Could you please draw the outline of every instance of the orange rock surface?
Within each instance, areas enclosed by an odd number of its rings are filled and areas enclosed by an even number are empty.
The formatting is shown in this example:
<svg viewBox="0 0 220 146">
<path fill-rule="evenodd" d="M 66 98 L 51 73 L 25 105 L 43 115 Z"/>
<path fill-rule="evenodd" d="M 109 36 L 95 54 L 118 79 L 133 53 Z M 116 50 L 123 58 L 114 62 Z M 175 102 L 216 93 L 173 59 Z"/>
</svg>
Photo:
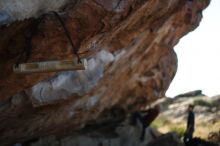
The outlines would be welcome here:
<svg viewBox="0 0 220 146">
<path fill-rule="evenodd" d="M 208 6 L 210 0 L 128 0 L 124 1 L 118 0 L 82 0 L 77 3 L 69 4 L 62 9 L 59 14 L 65 23 L 68 30 L 75 45 L 79 50 L 80 56 L 90 59 L 103 50 L 111 54 L 113 59 L 104 65 L 104 69 L 101 76 L 96 81 L 93 86 L 81 94 L 72 94 L 64 98 L 54 100 L 36 101 L 36 99 L 30 98 L 31 87 L 45 79 L 54 78 L 57 74 L 51 73 L 20 75 L 13 73 L 12 68 L 24 50 L 31 47 L 31 55 L 27 62 L 69 58 L 76 57 L 72 55 L 71 47 L 57 18 L 51 13 L 46 13 L 43 17 L 37 18 L 31 18 L 21 21 L 14 22 L 8 26 L 2 26 L 0 29 L 0 98 L 1 102 L 0 113 L 0 143 L 4 145 L 50 135 L 65 135 L 69 133 L 75 132 L 83 128 L 89 123 L 95 123 L 107 120 L 109 115 L 113 119 L 122 115 L 112 114 L 115 108 L 123 111 L 130 112 L 138 109 L 149 104 L 159 98 L 163 97 L 177 70 L 177 56 L 172 48 L 178 43 L 179 39 L 197 27 L 202 17 L 202 10 Z M 83 79 L 85 84 L 88 79 Z M 23 56 L 21 61 L 25 61 Z M 79 71 L 78 75 L 84 71 Z"/>
</svg>

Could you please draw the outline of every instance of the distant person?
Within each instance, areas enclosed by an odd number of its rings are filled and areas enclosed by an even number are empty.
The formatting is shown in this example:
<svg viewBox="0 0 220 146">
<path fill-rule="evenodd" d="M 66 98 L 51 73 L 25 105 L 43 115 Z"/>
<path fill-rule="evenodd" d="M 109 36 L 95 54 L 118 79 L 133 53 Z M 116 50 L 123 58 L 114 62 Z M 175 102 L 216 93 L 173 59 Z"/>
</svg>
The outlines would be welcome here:
<svg viewBox="0 0 220 146">
<path fill-rule="evenodd" d="M 195 118 L 193 108 L 194 110 L 194 105 L 190 104 L 188 107 L 188 113 L 187 124 L 186 131 L 184 135 L 184 142 L 185 144 L 192 139 L 194 130 Z"/>
<path fill-rule="evenodd" d="M 137 120 L 139 120 L 141 122 L 142 126 L 142 130 L 140 138 L 140 141 L 143 141 L 145 136 L 145 130 L 154 120 L 159 114 L 160 110 L 159 106 L 158 105 L 152 108 L 147 109 L 147 110 L 136 112 L 132 115 L 132 119 L 131 123 L 132 125 L 136 125 Z"/>
</svg>

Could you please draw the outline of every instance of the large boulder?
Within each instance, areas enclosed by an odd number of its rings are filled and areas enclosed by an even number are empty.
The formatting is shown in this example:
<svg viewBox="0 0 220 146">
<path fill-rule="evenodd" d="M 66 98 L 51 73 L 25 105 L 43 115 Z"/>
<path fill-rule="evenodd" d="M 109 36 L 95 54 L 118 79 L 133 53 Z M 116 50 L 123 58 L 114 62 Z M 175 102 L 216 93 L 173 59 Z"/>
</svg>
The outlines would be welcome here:
<svg viewBox="0 0 220 146">
<path fill-rule="evenodd" d="M 119 121 L 128 113 L 139 109 L 164 96 L 166 91 L 176 72 L 177 66 L 177 58 L 173 48 L 184 35 L 193 30 L 199 25 L 202 17 L 202 11 L 209 5 L 209 0 L 165 0 L 105 0 L 76 0 L 72 1 L 64 0 L 59 0 L 55 2 L 40 0 L 24 0 L 10 1 L 4 0 L 0 2 L 1 14 L 0 12 L 0 20 L 2 25 L 0 28 L 0 107 L 0 144 L 6 146 L 12 143 L 29 141 L 37 138 L 51 135 L 55 135 L 61 137 L 81 130 L 91 123 L 100 125 L 110 122 L 114 119 Z M 18 61 L 25 62 L 25 52 L 31 51 L 28 62 L 59 59 L 75 59 L 72 53 L 72 48 L 57 18 L 49 11 L 58 11 L 58 13 L 65 24 L 75 46 L 78 50 L 79 55 L 87 59 L 89 67 L 84 71 L 74 71 L 54 73 L 28 74 L 15 74 L 11 68 Z"/>
<path fill-rule="evenodd" d="M 205 96 L 202 92 L 202 90 L 193 90 L 195 91 L 191 91 L 184 93 L 180 94 L 174 97 L 177 98 L 180 97 L 178 98 L 183 97 L 192 97 L 201 96 Z"/>
<path fill-rule="evenodd" d="M 147 146 L 184 146 L 184 144 L 183 144 L 175 133 L 168 133 L 163 135 L 162 135 L 156 139 L 146 145 Z"/>
</svg>

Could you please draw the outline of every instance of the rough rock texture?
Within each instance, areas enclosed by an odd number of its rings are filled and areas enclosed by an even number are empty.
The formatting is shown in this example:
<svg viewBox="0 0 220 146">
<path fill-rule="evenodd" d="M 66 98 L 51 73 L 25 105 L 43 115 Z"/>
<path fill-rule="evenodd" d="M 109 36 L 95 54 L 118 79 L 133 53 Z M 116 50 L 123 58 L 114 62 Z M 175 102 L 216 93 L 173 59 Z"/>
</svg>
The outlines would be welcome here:
<svg viewBox="0 0 220 146">
<path fill-rule="evenodd" d="M 192 97 L 190 98 L 186 96 L 187 97 L 171 98 L 164 98 L 156 102 L 160 102 L 160 104 L 163 110 L 164 111 L 160 113 L 160 116 L 165 117 L 166 117 L 174 124 L 178 124 L 183 123 L 185 124 L 186 119 L 187 121 L 187 109 L 189 104 L 194 104 L 195 106 L 194 110 L 196 117 L 196 123 L 197 127 L 199 127 L 199 124 L 202 125 L 201 123 L 205 124 L 205 122 L 207 127 L 209 124 L 212 125 L 220 119 L 220 96 L 211 97 L 203 96 L 198 96 Z M 197 128 L 200 129 L 202 129 L 201 128 Z"/>
<path fill-rule="evenodd" d="M 58 0 L 54 1 L 48 0 L 9 0 L 11 1 L 5 0 L 1 0 L 0 3 L 0 25 L 12 23 L 14 21 L 19 20 L 23 20 L 32 17 L 37 17 L 49 11 L 52 11 L 60 9 L 63 6 L 70 2 L 70 0 Z M 72 0 L 71 3 L 77 2 L 77 0 Z"/>
<path fill-rule="evenodd" d="M 167 133 L 167 132 L 175 130 L 175 131 L 180 131 L 182 130 L 176 130 L 174 129 L 180 129 L 184 130 L 186 129 L 187 117 L 187 113 L 188 105 L 190 104 L 194 104 L 195 106 L 194 110 L 195 116 L 195 126 L 194 137 L 199 137 L 205 139 L 209 138 L 210 134 L 210 133 L 214 132 L 215 133 L 219 133 L 220 123 L 219 118 L 220 120 L 220 96 L 206 97 L 208 96 L 199 96 L 191 97 L 185 96 L 187 97 L 169 98 L 164 98 L 157 101 L 156 100 L 156 104 L 160 104 L 162 111 L 154 123 L 157 127 L 158 130 L 163 133 Z M 213 141 L 214 142 L 216 142 L 215 137 L 214 135 L 213 139 L 210 137 Z"/>
<path fill-rule="evenodd" d="M 42 10 L 46 14 L 38 18 L 28 18 L 30 16 L 39 16 L 35 13 L 28 15 L 19 15 L 18 20 L 28 17 L 24 21 L 15 21 L 8 26 L 1 26 L 0 31 L 0 53 L 1 57 L 0 62 L 0 133 L 1 131 L 0 142 L 3 145 L 28 140 L 53 134 L 58 136 L 62 136 L 72 132 L 76 132 L 88 125 L 100 125 L 114 121 L 120 122 L 126 113 L 140 108 L 163 96 L 176 72 L 177 64 L 177 60 L 176 55 L 172 48 L 177 44 L 180 38 L 197 27 L 202 17 L 202 10 L 209 4 L 209 0 L 110 0 L 106 1 L 102 0 L 83 0 L 79 1 L 74 1 L 65 6 L 61 1 L 59 14 L 65 23 L 76 47 L 79 48 L 79 54 L 89 60 L 89 69 L 85 71 L 72 71 L 68 72 L 21 75 L 14 74 L 12 71 L 12 66 L 18 59 L 24 51 L 31 47 L 31 54 L 28 61 L 51 60 L 65 58 L 72 58 L 71 47 L 57 19 L 53 14 L 48 12 L 50 8 Z M 0 13 L 2 23 L 8 20 L 4 14 Z M 56 5 L 53 10 L 59 9 Z M 25 57 L 21 57 L 23 62 Z M 47 79 L 41 83 L 42 79 Z"/>
<path fill-rule="evenodd" d="M 180 94 L 175 96 L 175 98 L 188 97 L 202 96 L 206 96 L 202 93 L 202 90 L 193 90 L 195 91 L 191 91 L 184 93 Z"/>
<path fill-rule="evenodd" d="M 191 139 L 188 143 L 187 141 L 186 146 L 219 146 L 219 144 L 218 143 L 214 143 L 198 138 L 195 138 Z"/>
<path fill-rule="evenodd" d="M 46 138 L 41 138 L 38 140 L 28 142 L 30 143 L 20 144 L 20 146 L 145 146 L 152 141 L 157 139 L 161 134 L 157 131 L 156 130 L 151 128 L 147 128 L 145 131 L 145 139 L 142 141 L 140 141 L 141 130 L 142 126 L 139 122 L 136 126 L 133 126 L 129 125 L 127 120 L 114 129 L 116 130 L 114 131 L 110 129 L 104 133 L 101 134 L 94 130 L 92 131 L 88 134 L 74 135 L 63 138 L 58 138 L 54 136 L 44 137 Z M 174 140 L 175 141 L 179 140 L 178 139 L 178 138 Z"/>
<path fill-rule="evenodd" d="M 147 146 L 161 146 L 161 144 L 164 146 L 171 146 L 169 145 L 176 146 L 184 146 L 184 145 L 180 140 L 176 134 L 172 133 L 169 133 L 162 135 L 156 139 L 146 145 Z"/>
</svg>

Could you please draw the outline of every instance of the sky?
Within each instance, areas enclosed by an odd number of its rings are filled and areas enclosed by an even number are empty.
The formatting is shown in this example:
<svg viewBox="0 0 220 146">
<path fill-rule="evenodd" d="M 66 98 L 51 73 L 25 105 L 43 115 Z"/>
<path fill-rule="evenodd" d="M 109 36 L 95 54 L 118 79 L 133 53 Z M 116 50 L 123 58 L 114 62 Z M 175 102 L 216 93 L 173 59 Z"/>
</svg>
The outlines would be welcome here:
<svg viewBox="0 0 220 146">
<path fill-rule="evenodd" d="M 178 67 L 176 75 L 171 84 L 167 92 L 166 91 L 166 96 L 171 97 L 175 96 L 182 93 L 195 90 L 202 90 L 205 95 L 211 96 L 220 95 L 220 0 L 211 0 L 211 4 L 203 11 L 203 18 L 198 28 L 192 32 L 183 37 L 180 41 L 175 47 L 174 50 L 176 51 L 178 58 Z"/>
</svg>

